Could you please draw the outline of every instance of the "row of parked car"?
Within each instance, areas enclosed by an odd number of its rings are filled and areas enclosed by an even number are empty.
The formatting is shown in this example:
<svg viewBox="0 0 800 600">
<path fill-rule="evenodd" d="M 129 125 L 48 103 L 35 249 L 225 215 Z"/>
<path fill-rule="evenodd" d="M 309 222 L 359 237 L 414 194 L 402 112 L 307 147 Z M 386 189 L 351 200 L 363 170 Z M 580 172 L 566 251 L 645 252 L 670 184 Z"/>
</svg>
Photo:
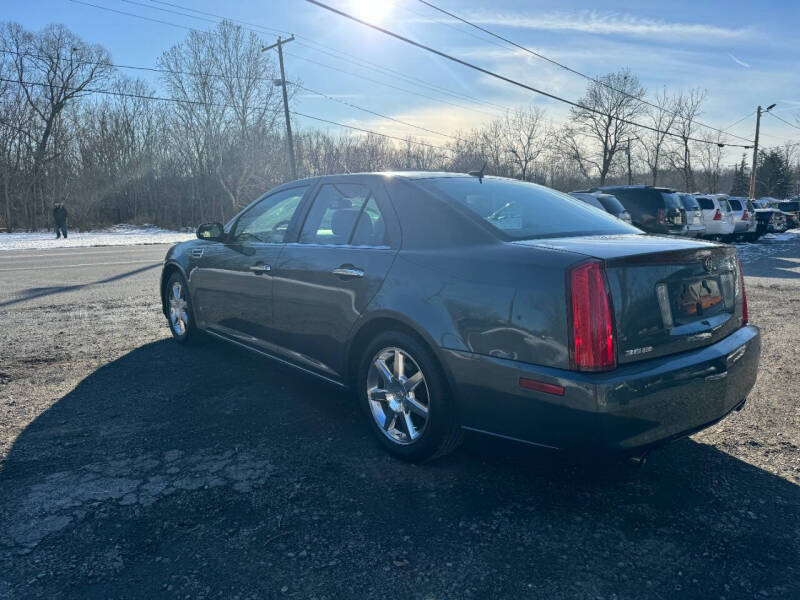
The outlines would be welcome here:
<svg viewBox="0 0 800 600">
<path fill-rule="evenodd" d="M 735 241 L 754 241 L 766 233 L 782 232 L 800 225 L 800 198 L 786 201 L 752 201 L 748 198 L 731 196 L 724 194 L 696 194 L 680 193 L 668 188 L 640 185 L 611 186 L 571 192 L 570 195 L 651 233 L 698 237 L 728 242 Z"/>
</svg>

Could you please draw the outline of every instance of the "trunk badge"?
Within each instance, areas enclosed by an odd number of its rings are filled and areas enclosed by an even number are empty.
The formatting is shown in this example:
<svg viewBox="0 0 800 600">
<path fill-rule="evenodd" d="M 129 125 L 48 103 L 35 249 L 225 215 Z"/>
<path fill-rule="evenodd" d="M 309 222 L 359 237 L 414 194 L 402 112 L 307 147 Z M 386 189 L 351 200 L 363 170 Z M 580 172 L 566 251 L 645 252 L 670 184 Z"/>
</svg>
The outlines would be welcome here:
<svg viewBox="0 0 800 600">
<path fill-rule="evenodd" d="M 708 272 L 710 272 L 714 270 L 714 266 L 712 258 L 709 256 L 704 259 L 703 264 L 704 269 Z"/>
</svg>

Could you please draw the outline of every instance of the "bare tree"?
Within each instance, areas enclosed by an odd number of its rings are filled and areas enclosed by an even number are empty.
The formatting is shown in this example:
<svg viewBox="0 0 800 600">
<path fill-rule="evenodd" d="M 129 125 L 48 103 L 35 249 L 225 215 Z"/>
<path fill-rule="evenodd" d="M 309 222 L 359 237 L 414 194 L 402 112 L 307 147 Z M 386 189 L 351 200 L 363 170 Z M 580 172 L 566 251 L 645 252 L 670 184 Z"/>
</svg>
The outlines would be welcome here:
<svg viewBox="0 0 800 600">
<path fill-rule="evenodd" d="M 28 202 L 32 204 L 46 162 L 53 157 L 47 154 L 57 122 L 65 108 L 72 102 L 90 93 L 89 85 L 105 83 L 111 75 L 110 58 L 106 50 L 98 45 L 90 45 L 62 25 L 50 25 L 40 32 L 34 33 L 25 31 L 19 24 L 11 23 L 5 25 L 2 37 L 5 50 L 12 54 L 17 84 L 23 93 L 26 103 L 37 117 L 36 138 L 32 159 Z M 31 204 L 29 214 L 30 228 L 37 225 L 36 213 Z M 40 215 L 45 216 L 44 196 L 40 191 Z"/>
<path fill-rule="evenodd" d="M 665 144 L 673 130 L 678 114 L 679 107 L 677 99 L 667 93 L 666 89 L 662 89 L 654 98 L 653 106 L 647 112 L 647 124 L 651 126 L 653 130 L 644 129 L 640 132 L 638 140 L 643 151 L 643 159 L 646 164 L 651 176 L 651 182 L 653 186 L 657 185 L 658 177 L 662 163 L 664 159 Z"/>
<path fill-rule="evenodd" d="M 692 160 L 692 152 L 695 148 L 695 143 L 691 138 L 695 137 L 698 128 L 697 121 L 702 112 L 701 107 L 706 97 L 707 92 L 703 89 L 696 88 L 684 94 L 680 94 L 676 99 L 678 115 L 675 125 L 675 130 L 679 137 L 678 143 L 669 154 L 669 161 L 672 167 L 682 174 L 684 189 L 691 191 L 696 191 L 696 185 Z"/>
<path fill-rule="evenodd" d="M 698 144 L 697 153 L 699 157 L 699 161 L 702 171 L 703 189 L 709 193 L 717 193 L 720 187 L 721 163 L 723 152 L 722 134 L 719 132 L 707 132 L 703 139 L 708 143 Z"/>
<path fill-rule="evenodd" d="M 521 180 L 529 181 L 532 175 L 531 171 L 537 159 L 541 156 L 548 146 L 550 136 L 544 121 L 545 110 L 539 107 L 533 106 L 524 109 L 520 109 L 507 113 L 504 118 L 500 132 L 503 148 L 506 154 L 506 161 L 512 165 Z"/>
<path fill-rule="evenodd" d="M 572 156 L 580 165 L 581 170 L 587 174 L 596 172 L 600 185 L 604 185 L 614 163 L 614 159 L 621 146 L 630 137 L 634 137 L 635 128 L 630 122 L 643 113 L 643 104 L 641 100 L 645 92 L 638 79 L 630 70 L 624 69 L 618 72 L 606 75 L 588 85 L 586 93 L 579 102 L 582 107 L 572 107 L 570 111 L 574 126 L 567 132 L 572 139 L 566 146 L 573 148 Z M 576 139 L 578 135 L 586 136 L 587 144 L 579 145 Z"/>
</svg>

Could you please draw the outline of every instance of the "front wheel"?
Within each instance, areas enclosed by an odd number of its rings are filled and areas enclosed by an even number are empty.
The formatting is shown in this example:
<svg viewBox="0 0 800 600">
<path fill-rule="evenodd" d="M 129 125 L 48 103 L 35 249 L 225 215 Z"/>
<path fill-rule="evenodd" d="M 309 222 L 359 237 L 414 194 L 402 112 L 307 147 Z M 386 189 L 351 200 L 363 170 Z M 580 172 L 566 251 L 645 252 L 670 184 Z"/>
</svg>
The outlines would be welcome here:
<svg viewBox="0 0 800 600">
<path fill-rule="evenodd" d="M 384 449 L 397 458 L 414 462 L 429 460 L 445 455 L 455 449 L 462 439 L 462 431 L 458 424 L 454 403 L 448 392 L 448 387 L 435 356 L 426 346 L 415 338 L 402 332 L 387 332 L 378 336 L 364 351 L 359 368 L 358 381 L 360 402 L 375 436 Z"/>
<path fill-rule="evenodd" d="M 195 324 L 189 291 L 185 280 L 180 273 L 176 272 L 170 276 L 165 289 L 165 301 L 168 321 L 172 335 L 178 341 L 182 343 L 190 343 L 199 339 L 200 333 Z"/>
</svg>

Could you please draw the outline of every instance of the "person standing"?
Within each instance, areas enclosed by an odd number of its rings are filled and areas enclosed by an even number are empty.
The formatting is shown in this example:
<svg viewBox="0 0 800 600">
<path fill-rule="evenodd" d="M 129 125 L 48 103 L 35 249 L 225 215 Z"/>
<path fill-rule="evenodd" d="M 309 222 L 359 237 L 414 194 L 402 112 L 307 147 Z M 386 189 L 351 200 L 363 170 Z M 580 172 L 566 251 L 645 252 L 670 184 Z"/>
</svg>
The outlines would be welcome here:
<svg viewBox="0 0 800 600">
<path fill-rule="evenodd" d="M 53 216 L 55 224 L 56 239 L 59 239 L 62 235 L 65 239 L 68 237 L 67 226 L 67 211 L 63 203 L 59 202 L 54 204 L 53 212 Z"/>
</svg>

